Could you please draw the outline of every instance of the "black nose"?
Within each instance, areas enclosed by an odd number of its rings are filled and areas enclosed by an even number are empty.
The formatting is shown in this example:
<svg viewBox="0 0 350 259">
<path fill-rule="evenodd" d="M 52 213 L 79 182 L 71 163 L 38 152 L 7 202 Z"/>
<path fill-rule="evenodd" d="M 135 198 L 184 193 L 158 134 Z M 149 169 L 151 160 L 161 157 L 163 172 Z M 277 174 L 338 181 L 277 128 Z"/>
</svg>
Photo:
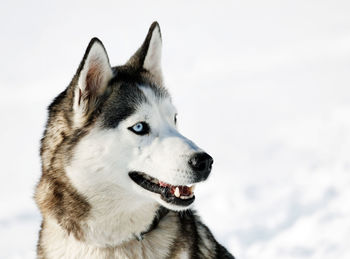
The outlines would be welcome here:
<svg viewBox="0 0 350 259">
<path fill-rule="evenodd" d="M 201 152 L 202 153 L 197 153 L 192 156 L 188 162 L 192 170 L 197 174 L 196 176 L 197 180 L 206 180 L 211 170 L 213 162 L 213 158 L 209 155 L 207 153 Z"/>
</svg>

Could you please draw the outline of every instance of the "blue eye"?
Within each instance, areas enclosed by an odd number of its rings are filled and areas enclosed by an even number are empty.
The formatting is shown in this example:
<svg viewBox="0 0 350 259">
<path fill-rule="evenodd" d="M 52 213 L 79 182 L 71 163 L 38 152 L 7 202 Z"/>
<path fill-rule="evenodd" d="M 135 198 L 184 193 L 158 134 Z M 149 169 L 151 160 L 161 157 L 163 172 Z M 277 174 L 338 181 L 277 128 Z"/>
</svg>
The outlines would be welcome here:
<svg viewBox="0 0 350 259">
<path fill-rule="evenodd" d="M 139 122 L 134 125 L 128 128 L 129 130 L 138 135 L 144 135 L 149 133 L 150 132 L 150 128 L 148 124 L 145 122 Z"/>
<path fill-rule="evenodd" d="M 143 129 L 143 124 L 142 123 L 138 123 L 131 128 L 136 132 L 141 132 Z"/>
</svg>

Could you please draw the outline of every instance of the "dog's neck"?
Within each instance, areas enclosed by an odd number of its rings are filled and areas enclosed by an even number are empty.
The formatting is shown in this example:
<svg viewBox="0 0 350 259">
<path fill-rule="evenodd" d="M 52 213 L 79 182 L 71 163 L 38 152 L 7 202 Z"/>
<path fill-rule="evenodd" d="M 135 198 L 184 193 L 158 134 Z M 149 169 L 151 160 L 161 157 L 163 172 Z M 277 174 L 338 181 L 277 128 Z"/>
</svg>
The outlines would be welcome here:
<svg viewBox="0 0 350 259">
<path fill-rule="evenodd" d="M 49 217 L 45 219 L 44 225 L 41 234 L 40 248 L 45 248 L 45 252 L 48 258 L 118 258 L 162 258 L 171 253 L 174 241 L 179 233 L 179 224 L 177 213 L 169 211 L 159 222 L 159 226 L 153 229 L 147 229 L 142 242 L 138 241 L 134 235 L 127 239 L 120 238 L 119 245 L 113 239 L 122 233 L 119 231 L 113 231 L 114 226 L 110 226 L 111 229 L 106 232 L 102 231 L 93 233 L 85 232 L 90 236 L 85 236 L 85 240 L 77 240 L 73 235 L 69 235 L 56 221 Z M 98 226 L 96 223 L 90 227 Z M 122 227 L 125 229 L 132 225 Z M 98 234 L 103 236 L 96 238 Z"/>
<path fill-rule="evenodd" d="M 101 197 L 94 199 L 89 199 L 91 210 L 87 219 L 83 225 L 83 228 L 85 241 L 93 245 L 104 247 L 114 247 L 131 240 L 131 239 L 140 238 L 146 233 L 153 230 L 156 225 L 157 219 L 165 213 L 160 211 L 160 205 L 153 201 L 144 201 L 138 204 L 134 202 L 135 198 L 133 198 L 119 190 L 118 197 L 114 196 L 110 197 Z M 156 223 L 153 228 L 153 223 Z"/>
</svg>

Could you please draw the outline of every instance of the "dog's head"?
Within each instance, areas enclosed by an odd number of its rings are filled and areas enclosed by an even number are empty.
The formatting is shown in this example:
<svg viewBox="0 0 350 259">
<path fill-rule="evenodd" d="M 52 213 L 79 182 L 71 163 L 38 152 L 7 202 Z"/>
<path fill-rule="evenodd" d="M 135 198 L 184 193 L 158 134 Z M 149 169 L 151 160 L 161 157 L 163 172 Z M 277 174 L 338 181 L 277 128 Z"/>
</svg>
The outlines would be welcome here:
<svg viewBox="0 0 350 259">
<path fill-rule="evenodd" d="M 70 120 L 76 136 L 66 167 L 67 174 L 70 180 L 80 193 L 94 199 L 117 195 L 122 192 L 130 197 L 130 207 L 133 202 L 155 201 L 172 210 L 182 210 L 188 208 L 194 201 L 193 188 L 194 184 L 206 180 L 211 170 L 213 159 L 190 140 L 180 134 L 177 128 L 177 113 L 169 94 L 163 85 L 161 66 L 161 47 L 162 43 L 160 29 L 158 23 L 153 23 L 143 44 L 124 66 L 111 67 L 103 44 L 96 38 L 92 39 L 70 87 L 72 95 Z"/>
</svg>

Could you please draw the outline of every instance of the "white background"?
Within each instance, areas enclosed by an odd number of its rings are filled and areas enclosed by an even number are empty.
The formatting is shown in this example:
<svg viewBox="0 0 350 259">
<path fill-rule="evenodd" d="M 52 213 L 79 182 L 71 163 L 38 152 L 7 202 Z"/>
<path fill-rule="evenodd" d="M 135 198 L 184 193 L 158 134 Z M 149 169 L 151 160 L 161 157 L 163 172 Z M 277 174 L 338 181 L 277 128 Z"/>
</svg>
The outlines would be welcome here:
<svg viewBox="0 0 350 259">
<path fill-rule="evenodd" d="M 105 43 L 112 66 L 124 63 L 141 44 L 152 21 L 157 20 L 160 24 L 163 36 L 163 66 L 166 83 L 179 110 L 178 120 L 183 134 L 192 139 L 211 154 L 215 161 L 212 174 L 206 183 L 198 186 L 195 206 L 216 237 L 238 258 L 276 259 L 280 258 L 343 259 L 350 258 L 350 65 L 350 2 L 334 0 L 242 1 L 61 1 L 2 1 L 0 5 L 0 215 L 0 258 L 34 258 L 40 215 L 32 199 L 34 187 L 40 175 L 39 144 L 47 114 L 46 108 L 53 98 L 68 85 L 83 55 L 90 38 L 97 36 Z"/>
</svg>

